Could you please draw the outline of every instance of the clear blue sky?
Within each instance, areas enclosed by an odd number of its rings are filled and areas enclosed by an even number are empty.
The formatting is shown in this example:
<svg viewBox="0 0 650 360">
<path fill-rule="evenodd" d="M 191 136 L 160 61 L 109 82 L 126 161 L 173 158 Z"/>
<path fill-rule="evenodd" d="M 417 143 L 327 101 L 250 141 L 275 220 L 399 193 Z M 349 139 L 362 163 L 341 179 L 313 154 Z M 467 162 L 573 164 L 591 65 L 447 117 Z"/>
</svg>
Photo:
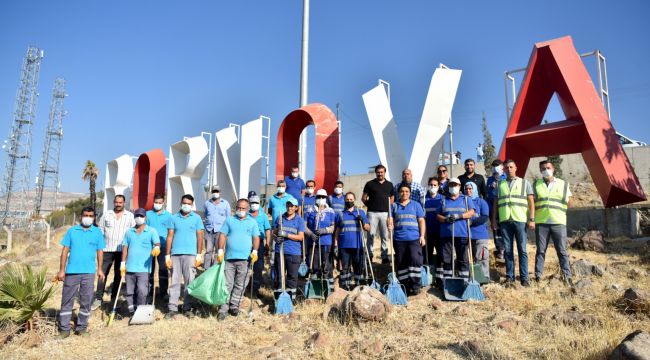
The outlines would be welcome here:
<svg viewBox="0 0 650 360">
<path fill-rule="evenodd" d="M 45 49 L 39 85 L 40 95 L 33 141 L 33 164 L 40 160 L 54 77 L 65 76 L 70 96 L 66 100 L 65 136 L 61 157 L 62 191 L 87 191 L 87 185 L 79 178 L 86 159 L 95 161 L 103 172 L 106 161 L 125 153 L 136 155 L 154 148 L 168 149 L 169 144 L 204 131 L 217 131 L 231 123 L 242 123 L 266 114 L 273 119 L 272 137 L 276 135 L 280 121 L 298 106 L 302 0 L 253 1 L 1 1 L 0 7 L 0 137 L 8 136 L 22 59 L 29 44 Z M 343 170 L 349 174 L 360 173 L 378 161 L 361 96 L 381 78 L 391 82 L 393 111 L 408 155 L 417 128 L 432 72 L 439 62 L 464 70 L 454 108 L 455 144 L 465 155 L 475 156 L 474 148 L 480 140 L 481 111 L 485 111 L 497 147 L 505 130 L 503 71 L 525 66 L 534 43 L 571 34 L 579 53 L 601 48 L 607 58 L 613 123 L 617 130 L 638 140 L 650 142 L 647 106 L 650 95 L 650 3 L 646 1 L 607 1 L 471 2 L 311 0 L 310 74 L 309 101 L 324 103 L 334 110 L 336 103 L 341 103 Z M 562 117 L 557 106 L 552 106 L 547 116 L 555 121 Z M 2 170 L 7 156 L 2 153 Z M 274 141 L 270 152 L 275 157 Z"/>
</svg>

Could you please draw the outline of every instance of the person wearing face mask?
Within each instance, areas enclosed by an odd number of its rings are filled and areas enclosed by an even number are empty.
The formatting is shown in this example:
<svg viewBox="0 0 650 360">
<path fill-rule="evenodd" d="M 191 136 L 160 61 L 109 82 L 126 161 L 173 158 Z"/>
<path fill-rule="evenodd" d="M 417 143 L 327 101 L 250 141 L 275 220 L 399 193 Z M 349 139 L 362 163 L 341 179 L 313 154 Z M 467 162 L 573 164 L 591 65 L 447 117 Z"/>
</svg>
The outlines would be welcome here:
<svg viewBox="0 0 650 360">
<path fill-rule="evenodd" d="M 149 275 L 153 263 L 152 259 L 160 254 L 160 239 L 156 230 L 152 227 L 146 225 L 146 211 L 142 208 L 138 208 L 134 212 L 136 226 L 127 231 L 122 247 L 122 259 L 120 267 L 121 276 L 126 278 L 126 298 L 128 306 L 129 316 L 131 317 L 139 305 L 143 305 L 147 303 Z"/>
<path fill-rule="evenodd" d="M 410 199 L 419 203 L 423 206 L 425 199 L 426 192 L 420 183 L 413 181 L 412 176 L 412 171 L 409 169 L 404 169 L 402 173 L 402 181 L 396 184 L 394 188 L 394 193 L 398 195 L 398 189 L 403 185 L 410 187 Z"/>
<path fill-rule="evenodd" d="M 146 212 L 145 222 L 147 226 L 154 228 L 158 233 L 160 245 L 160 253 L 156 260 L 152 264 L 151 271 L 149 275 L 149 296 L 150 300 L 155 294 L 153 294 L 154 286 L 154 273 L 158 270 L 159 291 L 158 295 L 164 298 L 168 297 L 167 293 L 168 289 L 168 272 L 165 265 L 166 248 L 167 234 L 172 215 L 164 207 L 166 197 L 162 194 L 156 194 L 154 197 L 153 209 Z"/>
<path fill-rule="evenodd" d="M 286 185 L 286 192 L 291 195 L 296 199 L 301 199 L 305 195 L 306 191 L 306 185 L 304 181 L 300 176 L 299 168 L 296 166 L 292 167 L 290 176 L 285 176 L 284 178 Z"/>
<path fill-rule="evenodd" d="M 57 281 L 63 281 L 63 285 L 59 318 L 59 333 L 58 338 L 62 339 L 68 337 L 71 331 L 70 324 L 75 298 L 79 297 L 79 311 L 75 330 L 78 335 L 88 335 L 87 327 L 90 316 L 93 297 L 93 289 L 95 274 L 97 274 L 98 281 L 104 281 L 104 274 L 102 270 L 103 252 L 105 245 L 104 237 L 100 229 L 94 226 L 95 212 L 92 207 L 85 207 L 81 212 L 80 224 L 68 229 L 61 242 L 62 247 L 59 271 L 56 276 Z"/>
<path fill-rule="evenodd" d="M 114 208 L 104 213 L 100 219 L 98 226 L 104 235 L 105 247 L 103 253 L 102 272 L 108 277 L 112 265 L 114 277 L 111 292 L 111 297 L 110 304 L 113 304 L 117 295 L 119 285 L 121 278 L 119 268 L 119 264 L 122 258 L 121 249 L 121 245 L 127 230 L 135 225 L 133 213 L 125 209 L 125 196 L 118 194 L 113 199 Z M 92 305 L 93 310 L 99 308 L 102 304 L 106 281 L 98 281 L 95 294 L 95 299 Z"/>
<path fill-rule="evenodd" d="M 173 319 L 178 313 L 178 304 L 181 293 L 181 282 L 188 284 L 196 277 L 196 268 L 200 266 L 203 260 L 202 249 L 204 242 L 204 226 L 200 216 L 193 212 L 194 197 L 188 193 L 181 197 L 181 210 L 171 218 L 168 231 L 167 240 L 165 262 L 168 269 L 172 270 L 172 275 L 168 308 L 168 312 L 165 316 L 166 319 Z M 183 293 L 183 311 L 188 318 L 194 317 L 191 308 L 190 296 L 185 285 Z"/>
<path fill-rule="evenodd" d="M 305 237 L 307 254 L 306 259 L 311 273 L 318 279 L 327 279 L 329 292 L 331 294 L 334 289 L 334 283 L 332 263 L 333 242 L 332 235 L 334 232 L 337 215 L 335 211 L 327 205 L 327 193 L 325 189 L 319 189 L 316 194 L 316 199 L 317 211 L 309 213 L 305 221 L 306 222 Z"/>
<path fill-rule="evenodd" d="M 340 214 L 345 208 L 344 184 L 341 180 L 335 181 L 334 194 L 327 198 L 327 205 L 333 209 L 336 214 Z"/>
<path fill-rule="evenodd" d="M 513 287 L 515 280 L 514 257 L 513 242 L 516 241 L 519 264 L 520 279 L 522 286 L 529 287 L 528 270 L 527 237 L 526 224 L 530 230 L 535 230 L 535 215 L 534 192 L 529 181 L 516 176 L 517 167 L 514 161 L 509 159 L 504 162 L 506 175 L 506 180 L 499 181 L 497 198 L 493 201 L 492 224 L 496 223 L 498 214 L 498 225 L 504 238 L 506 265 L 506 286 Z"/>
<path fill-rule="evenodd" d="M 275 257 L 279 258 L 282 244 L 283 246 L 285 273 L 281 275 L 281 261 L 275 261 L 275 270 L 278 275 L 273 279 L 274 283 L 274 296 L 276 300 L 283 291 L 281 281 L 283 275 L 285 276 L 286 291 L 290 294 L 292 300 L 295 300 L 297 291 L 298 279 L 298 268 L 301 262 L 301 252 L 302 248 L 301 243 L 304 239 L 305 233 L 305 223 L 302 217 L 297 215 L 298 201 L 292 197 L 285 203 L 286 212 L 273 222 L 273 235 L 276 239 L 274 242 L 274 249 Z"/>
<path fill-rule="evenodd" d="M 214 263 L 214 253 L 219 237 L 220 230 L 225 221 L 231 214 L 231 205 L 225 200 L 220 198 L 220 186 L 214 186 L 211 193 L 211 197 L 205 202 L 204 209 L 205 245 L 204 267 L 207 271 Z"/>
<path fill-rule="evenodd" d="M 475 215 L 474 203 L 471 201 L 466 201 L 465 196 L 461 194 L 460 180 L 457 178 L 450 178 L 448 186 L 448 194 L 441 202 L 437 210 L 437 218 L 440 223 L 440 235 L 442 239 L 443 245 L 442 253 L 443 257 L 443 277 L 445 278 L 457 276 L 453 272 L 452 262 L 454 258 L 453 253 L 455 251 L 458 275 L 459 278 L 469 279 L 469 264 L 468 249 L 469 241 L 467 223 L 466 219 L 470 219 Z"/>
<path fill-rule="evenodd" d="M 503 169 L 502 160 L 496 159 L 491 162 L 492 170 L 492 175 L 487 180 L 487 195 L 485 199 L 489 206 L 490 214 L 489 214 L 491 220 L 493 215 L 495 215 L 497 219 L 496 223 L 491 221 L 491 227 L 495 244 L 495 252 L 494 252 L 496 260 L 500 262 L 505 262 L 504 251 L 505 251 L 505 247 L 502 235 L 498 225 L 498 212 L 494 214 L 492 205 L 498 194 L 498 187 L 499 181 L 507 179 Z"/>
<path fill-rule="evenodd" d="M 340 261 L 342 266 L 339 278 L 339 286 L 345 290 L 349 290 L 353 289 L 355 284 L 360 285 L 364 280 L 363 273 L 364 265 L 366 262 L 362 240 L 362 231 L 367 231 L 371 229 L 368 220 L 364 211 L 354 206 L 356 197 L 354 193 L 348 192 L 345 196 L 345 210 L 337 217 L 334 238 L 335 245 L 340 249 Z M 366 273 L 370 273 L 368 269 Z"/>
<path fill-rule="evenodd" d="M 487 195 L 485 178 L 480 174 L 475 173 L 475 161 L 470 158 L 464 161 L 465 173 L 459 176 L 458 178 L 461 182 L 461 189 L 465 189 L 465 184 L 470 181 L 476 184 L 478 189 L 478 196 L 485 199 Z"/>
<path fill-rule="evenodd" d="M 565 283 L 571 286 L 572 282 L 572 275 L 569 263 L 567 247 L 566 213 L 571 204 L 570 198 L 572 195 L 569 187 L 569 183 L 554 176 L 554 166 L 548 159 L 539 163 L 542 179 L 536 180 L 534 185 L 535 207 L 535 224 L 536 242 L 535 277 L 536 281 L 540 281 L 543 273 L 546 251 L 550 238 L 553 242 L 557 254 Z"/>
<path fill-rule="evenodd" d="M 316 198 L 315 193 L 315 188 L 316 184 L 314 180 L 308 180 L 306 183 L 306 188 L 304 198 L 303 196 L 301 206 L 302 210 L 302 214 L 303 218 L 306 218 L 306 214 L 310 212 L 315 210 L 315 202 Z"/>
<path fill-rule="evenodd" d="M 249 216 L 249 200 L 240 198 L 237 203 L 235 215 L 229 217 L 224 224 L 219 238 L 217 261 L 221 264 L 225 259 L 225 279 L 230 297 L 228 302 L 220 307 L 217 320 L 221 321 L 225 319 L 228 312 L 232 317 L 239 315 L 239 309 L 248 281 L 251 264 L 255 264 L 258 260 L 258 250 L 260 243 L 258 222 Z"/>
<path fill-rule="evenodd" d="M 276 221 L 280 215 L 286 212 L 286 202 L 292 199 L 298 200 L 296 198 L 286 192 L 286 184 L 285 180 L 278 180 L 276 193 L 269 199 L 268 206 L 268 211 L 271 215 L 271 221 L 272 223 Z"/>
<path fill-rule="evenodd" d="M 427 256 L 429 261 L 435 260 L 433 264 L 425 264 L 435 266 L 435 277 L 434 286 L 438 287 L 442 286 L 443 276 L 443 271 L 442 252 L 443 246 L 440 236 L 440 224 L 437 218 L 437 211 L 444 197 L 439 191 L 439 183 L 436 177 L 430 177 L 428 180 L 427 194 L 425 198 L 425 207 L 424 205 L 427 235 L 426 239 L 427 245 L 425 250 L 428 251 Z M 434 248 L 436 256 L 434 258 Z"/>
<path fill-rule="evenodd" d="M 255 220 L 258 226 L 260 243 L 259 248 L 263 250 L 263 254 L 262 258 L 254 263 L 253 274 L 253 291 L 256 297 L 260 297 L 258 293 L 263 281 L 262 274 L 264 267 L 264 255 L 267 254 L 271 246 L 270 242 L 271 240 L 270 231 L 271 227 L 267 215 L 260 207 L 260 199 L 258 195 L 249 196 L 250 210 L 248 216 Z"/>
<path fill-rule="evenodd" d="M 470 181 L 465 184 L 465 195 L 474 203 L 475 213 L 471 219 L 470 225 L 472 246 L 473 254 L 472 254 L 474 263 L 480 264 L 483 275 L 488 279 L 490 278 L 489 269 L 489 234 L 486 224 L 489 218 L 489 207 L 488 203 L 477 195 L 477 185 Z"/>
</svg>

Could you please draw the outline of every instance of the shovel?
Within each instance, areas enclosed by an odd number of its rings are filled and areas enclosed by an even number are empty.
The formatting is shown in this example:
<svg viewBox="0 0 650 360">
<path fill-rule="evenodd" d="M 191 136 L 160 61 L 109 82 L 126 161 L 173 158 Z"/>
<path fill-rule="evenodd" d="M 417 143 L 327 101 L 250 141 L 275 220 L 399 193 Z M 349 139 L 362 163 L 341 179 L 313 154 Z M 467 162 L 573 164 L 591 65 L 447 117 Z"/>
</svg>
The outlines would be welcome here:
<svg viewBox="0 0 650 360">
<path fill-rule="evenodd" d="M 444 278 L 443 282 L 444 292 L 445 299 L 449 301 L 465 301 L 463 298 L 463 294 L 465 290 L 465 279 L 456 277 L 454 277 L 455 273 L 455 244 L 454 227 L 454 223 L 452 223 L 452 277 Z"/>
<path fill-rule="evenodd" d="M 155 309 L 155 300 L 156 294 L 155 281 L 154 286 L 152 300 L 152 305 L 139 305 L 130 320 L 129 325 L 153 324 L 155 321 L 154 313 Z M 157 256 L 152 260 L 157 262 Z"/>
</svg>

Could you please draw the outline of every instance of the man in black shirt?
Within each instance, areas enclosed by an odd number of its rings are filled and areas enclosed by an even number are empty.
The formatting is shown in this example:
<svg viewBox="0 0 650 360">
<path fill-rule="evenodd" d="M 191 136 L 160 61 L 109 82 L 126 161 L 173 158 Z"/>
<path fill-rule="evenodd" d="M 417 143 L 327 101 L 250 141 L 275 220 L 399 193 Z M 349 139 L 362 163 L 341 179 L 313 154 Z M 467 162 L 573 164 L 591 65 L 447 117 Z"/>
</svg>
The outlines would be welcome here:
<svg viewBox="0 0 650 360">
<path fill-rule="evenodd" d="M 385 179 L 386 168 L 382 164 L 375 166 L 376 179 L 371 180 L 366 183 L 363 190 L 362 201 L 367 207 L 368 220 L 370 224 L 370 231 L 367 242 L 368 252 L 372 259 L 373 251 L 374 237 L 378 234 L 381 239 L 381 251 L 382 263 L 388 263 L 388 251 L 387 238 L 388 234 L 387 221 L 389 206 L 389 199 L 392 204 L 394 195 L 393 190 L 393 184 L 389 181 Z"/>
<path fill-rule="evenodd" d="M 466 170 L 465 174 L 458 176 L 461 183 L 461 189 L 464 189 L 466 183 L 471 181 L 475 183 L 478 189 L 478 193 L 481 198 L 486 198 L 487 194 L 485 179 L 482 175 L 476 174 L 474 170 L 475 166 L 474 160 L 470 158 L 465 160 L 464 165 Z"/>
</svg>

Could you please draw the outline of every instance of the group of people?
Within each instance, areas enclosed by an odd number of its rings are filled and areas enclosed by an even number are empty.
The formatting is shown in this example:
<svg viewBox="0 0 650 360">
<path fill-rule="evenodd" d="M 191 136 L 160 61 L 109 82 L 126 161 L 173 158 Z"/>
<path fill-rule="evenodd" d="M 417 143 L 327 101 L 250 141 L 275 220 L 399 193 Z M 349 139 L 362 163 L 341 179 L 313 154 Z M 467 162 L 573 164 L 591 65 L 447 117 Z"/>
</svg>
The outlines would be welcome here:
<svg viewBox="0 0 650 360">
<path fill-rule="evenodd" d="M 331 196 L 312 179 L 305 182 L 299 177 L 299 169 L 294 166 L 290 175 L 277 182 L 276 193 L 267 200 L 267 213 L 261 208 L 260 198 L 254 191 L 236 202 L 234 212 L 227 200 L 221 199 L 219 186 L 213 187 L 203 209 L 203 218 L 194 211 L 194 198 L 188 193 L 181 198 L 180 211 L 173 215 L 165 209 L 165 197 L 161 193 L 155 196 L 152 209 L 125 210 L 125 196 L 115 195 L 112 208 L 96 222 L 94 209 L 89 207 L 82 209 L 80 224 L 72 227 L 65 233 L 57 278 L 64 282 L 59 323 L 60 337 L 70 336 L 73 303 L 78 293 L 80 306 L 75 332 L 85 336 L 90 312 L 102 306 L 107 275 L 113 267 L 113 281 L 110 305 L 115 304 L 122 278 L 126 279 L 126 300 L 130 314 L 157 294 L 168 301 L 167 320 L 179 315 L 179 299 L 183 295 L 183 315 L 194 317 L 187 286 L 181 295 L 182 284 L 189 284 L 195 278 L 198 268 L 208 269 L 216 263 L 223 264 L 230 300 L 219 307 L 217 319 L 224 320 L 228 314 L 236 317 L 250 276 L 253 292 L 257 294 L 263 282 L 264 260 L 267 253 L 275 298 L 285 291 L 295 300 L 302 266 L 302 276 L 326 281 L 328 293 L 334 290 L 334 266 L 339 270 L 339 287 L 347 289 L 370 282 L 375 237 L 381 241 L 381 264 L 389 263 L 389 254 L 393 252 L 396 277 L 411 296 L 421 291 L 421 267 L 426 264 L 435 267 L 435 286 L 442 286 L 445 277 L 469 278 L 469 255 L 480 265 L 484 275 L 489 278 L 489 223 L 495 243 L 495 256 L 506 262 L 507 286 L 515 282 L 514 255 L 513 244 L 517 244 L 521 285 L 528 286 L 527 229 L 535 229 L 537 246 L 534 279 L 541 280 L 548 241 L 554 241 L 565 281 L 572 282 L 566 247 L 566 213 L 571 195 L 568 183 L 553 176 L 553 163 L 540 161 L 541 178 L 532 184 L 516 175 L 517 165 L 511 160 L 492 162 L 492 175 L 486 179 L 474 171 L 475 162 L 469 158 L 465 163 L 465 173 L 457 178 L 449 178 L 446 165 L 438 166 L 436 176 L 429 177 L 426 188 L 413 179 L 410 169 L 403 170 L 401 181 L 394 185 L 387 179 L 384 165 L 375 166 L 375 178 L 365 184 L 361 198 L 367 212 L 357 206 L 355 193 L 344 191 L 344 183 L 337 180 Z M 154 273 L 158 273 L 159 293 L 154 292 Z M 474 252 L 469 254 L 468 245 L 471 240 Z M 99 279 L 94 290 L 95 275 Z"/>
</svg>

